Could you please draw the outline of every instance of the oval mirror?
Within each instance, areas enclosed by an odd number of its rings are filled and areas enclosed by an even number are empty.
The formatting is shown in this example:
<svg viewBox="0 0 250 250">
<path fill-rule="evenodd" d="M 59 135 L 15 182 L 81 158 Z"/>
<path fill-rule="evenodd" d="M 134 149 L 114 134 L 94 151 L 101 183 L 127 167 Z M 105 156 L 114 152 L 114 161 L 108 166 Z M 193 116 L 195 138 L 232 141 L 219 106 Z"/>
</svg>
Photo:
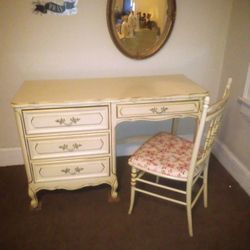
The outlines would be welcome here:
<svg viewBox="0 0 250 250">
<path fill-rule="evenodd" d="M 176 10 L 176 5 L 175 0 L 108 0 L 107 7 L 107 21 L 110 34 L 112 39 L 119 50 L 128 57 L 136 59 L 143 59 L 151 56 L 161 49 L 169 37 L 174 25 Z"/>
</svg>

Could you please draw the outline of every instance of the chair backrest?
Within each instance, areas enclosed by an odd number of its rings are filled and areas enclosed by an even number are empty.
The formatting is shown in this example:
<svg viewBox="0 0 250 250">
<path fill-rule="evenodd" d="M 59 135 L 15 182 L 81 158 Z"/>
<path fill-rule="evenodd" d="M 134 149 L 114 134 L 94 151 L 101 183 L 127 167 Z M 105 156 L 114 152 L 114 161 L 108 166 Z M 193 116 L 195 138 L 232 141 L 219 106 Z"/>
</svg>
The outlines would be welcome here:
<svg viewBox="0 0 250 250">
<path fill-rule="evenodd" d="M 198 173 L 197 172 L 197 166 L 201 167 L 200 171 L 202 170 L 202 166 L 204 166 L 207 164 L 204 164 L 208 159 L 210 155 L 215 139 L 221 124 L 224 109 L 229 97 L 230 93 L 232 79 L 229 78 L 223 95 L 221 99 L 212 105 L 207 108 L 206 103 L 207 102 L 205 99 L 203 110 L 197 131 L 196 138 L 194 144 L 193 152 L 192 156 L 189 170 L 188 179 L 191 183 L 194 176 L 194 172 Z"/>
<path fill-rule="evenodd" d="M 202 146 L 202 153 L 201 157 L 198 161 L 203 161 L 209 157 L 211 152 L 217 135 L 221 124 L 225 107 L 226 104 L 229 98 L 230 94 L 232 79 L 233 78 L 229 78 L 225 89 L 222 98 L 215 103 L 211 105 L 208 109 L 206 120 L 205 128 L 203 134 L 204 143 Z"/>
</svg>

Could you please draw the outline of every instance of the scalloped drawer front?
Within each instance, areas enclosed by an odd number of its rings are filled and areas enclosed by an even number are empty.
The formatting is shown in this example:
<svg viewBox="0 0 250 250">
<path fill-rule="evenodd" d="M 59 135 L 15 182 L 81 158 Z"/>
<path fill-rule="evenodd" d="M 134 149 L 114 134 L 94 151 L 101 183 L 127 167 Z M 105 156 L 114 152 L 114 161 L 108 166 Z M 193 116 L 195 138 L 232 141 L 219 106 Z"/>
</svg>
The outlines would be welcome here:
<svg viewBox="0 0 250 250">
<path fill-rule="evenodd" d="M 98 159 L 87 159 L 75 161 L 65 162 L 49 163 L 37 164 L 33 164 L 33 169 L 35 180 L 35 182 L 60 181 L 64 181 L 72 179 L 88 178 L 93 178 L 104 177 L 109 176 L 110 169 L 110 163 L 109 158 L 102 158 Z"/>
<path fill-rule="evenodd" d="M 151 116 L 149 117 L 155 116 L 159 116 L 170 115 L 171 113 L 176 114 L 181 113 L 179 114 L 183 114 L 193 112 L 198 112 L 199 110 L 199 102 L 193 102 L 195 101 L 189 102 L 183 102 L 179 101 L 181 102 L 169 102 L 163 103 L 165 102 L 155 103 L 149 103 L 129 104 L 125 104 L 117 105 L 117 117 L 119 118 L 140 117 Z"/>
<path fill-rule="evenodd" d="M 58 109 L 36 110 L 35 111 L 29 110 L 23 111 L 24 120 L 26 133 L 28 134 L 51 133 L 55 132 L 57 133 L 61 132 L 80 131 L 101 130 L 110 128 L 109 127 L 108 110 L 108 106 L 102 106 L 98 107 L 89 107 L 70 109 Z"/>
<path fill-rule="evenodd" d="M 78 156 L 104 154 L 109 154 L 109 134 L 108 134 L 86 135 L 82 135 L 63 137 L 55 137 L 43 138 L 39 137 L 33 138 L 28 139 L 28 144 L 29 146 L 31 159 L 44 159 L 62 157 Z"/>
</svg>

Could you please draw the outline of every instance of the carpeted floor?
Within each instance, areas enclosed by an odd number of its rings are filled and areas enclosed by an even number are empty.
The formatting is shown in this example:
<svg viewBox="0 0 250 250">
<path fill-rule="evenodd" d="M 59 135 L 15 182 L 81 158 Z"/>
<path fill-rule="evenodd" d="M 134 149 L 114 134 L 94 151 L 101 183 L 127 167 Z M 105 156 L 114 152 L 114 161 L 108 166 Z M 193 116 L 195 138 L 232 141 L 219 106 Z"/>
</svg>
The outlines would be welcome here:
<svg viewBox="0 0 250 250">
<path fill-rule="evenodd" d="M 129 216 L 127 212 L 129 204 L 129 169 L 126 157 L 120 157 L 118 161 L 119 190 L 120 202 L 108 202 L 110 190 L 109 186 L 103 185 L 93 188 L 86 188 L 74 191 L 59 190 L 55 191 L 41 191 L 38 196 L 42 203 L 42 209 L 37 211 L 30 211 L 25 171 L 23 166 L 0 168 L 0 250 L 10 249 L 14 250 L 37 249 L 78 250 L 76 249 L 91 250 L 101 249 L 108 250 L 141 250 L 171 250 L 188 249 L 231 250 L 250 249 L 250 198 L 214 158 L 210 161 L 209 184 L 209 207 L 204 210 L 202 200 L 198 202 L 193 211 L 194 237 L 190 238 L 187 231 L 186 213 L 184 207 L 148 196 L 138 195 L 133 213 Z"/>
</svg>

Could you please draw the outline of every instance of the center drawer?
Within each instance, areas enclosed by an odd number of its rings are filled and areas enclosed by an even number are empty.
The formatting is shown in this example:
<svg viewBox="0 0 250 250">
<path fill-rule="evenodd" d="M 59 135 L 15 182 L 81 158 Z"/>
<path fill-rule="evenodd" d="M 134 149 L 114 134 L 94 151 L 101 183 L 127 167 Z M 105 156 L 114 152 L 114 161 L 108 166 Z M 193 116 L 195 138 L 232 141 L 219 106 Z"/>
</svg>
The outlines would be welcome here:
<svg viewBox="0 0 250 250">
<path fill-rule="evenodd" d="M 193 102 L 181 101 L 179 102 L 167 102 L 149 103 L 127 104 L 121 104 L 117 105 L 117 117 L 120 118 L 127 118 L 151 116 L 162 116 L 172 114 L 176 114 L 180 113 L 182 114 L 198 112 L 199 110 L 199 102 L 191 101 Z"/>
<path fill-rule="evenodd" d="M 96 107 L 91 107 L 75 108 L 61 109 L 27 110 L 23 111 L 24 122 L 25 126 L 25 130 L 28 135 L 33 134 L 54 133 L 65 132 L 80 131 L 101 130 L 109 128 L 108 110 L 108 106 L 100 106 Z"/>
<path fill-rule="evenodd" d="M 28 138 L 28 144 L 30 152 L 30 156 L 32 160 L 37 159 L 44 159 L 61 157 L 78 156 L 90 155 L 109 154 L 109 134 L 107 133 L 102 134 L 86 135 L 51 137 L 41 138 L 43 137 Z"/>
</svg>

